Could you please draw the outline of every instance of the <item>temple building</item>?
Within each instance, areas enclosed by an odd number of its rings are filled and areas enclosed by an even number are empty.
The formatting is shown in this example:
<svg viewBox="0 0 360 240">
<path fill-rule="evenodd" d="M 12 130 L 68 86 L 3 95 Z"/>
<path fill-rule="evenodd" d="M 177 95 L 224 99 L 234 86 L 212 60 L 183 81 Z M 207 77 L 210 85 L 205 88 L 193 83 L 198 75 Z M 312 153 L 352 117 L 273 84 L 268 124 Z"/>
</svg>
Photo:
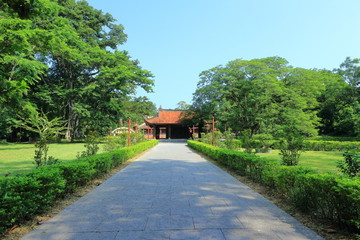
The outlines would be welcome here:
<svg viewBox="0 0 360 240">
<path fill-rule="evenodd" d="M 187 139 L 191 137 L 191 133 L 188 126 L 184 125 L 184 111 L 179 110 L 175 110 L 165 109 L 159 108 L 158 116 L 149 118 L 145 117 L 144 120 L 147 126 L 153 130 L 148 132 L 154 135 L 152 136 L 157 139 Z"/>
</svg>

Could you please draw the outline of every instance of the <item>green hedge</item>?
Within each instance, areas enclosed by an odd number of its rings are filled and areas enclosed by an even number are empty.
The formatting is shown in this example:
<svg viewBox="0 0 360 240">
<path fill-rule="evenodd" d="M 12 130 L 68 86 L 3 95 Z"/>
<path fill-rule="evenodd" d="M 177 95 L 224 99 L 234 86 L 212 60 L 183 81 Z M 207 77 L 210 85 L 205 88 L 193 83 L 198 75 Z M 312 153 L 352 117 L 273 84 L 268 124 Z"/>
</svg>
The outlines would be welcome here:
<svg viewBox="0 0 360 240">
<path fill-rule="evenodd" d="M 358 152 L 360 151 L 360 142 L 342 141 L 329 141 L 309 140 L 305 140 L 304 143 L 304 150 L 309 151 L 343 151 L 352 150 Z M 253 148 L 260 148 L 265 146 L 266 147 L 274 149 L 279 149 L 280 147 L 280 141 L 278 140 L 259 140 L 253 139 L 252 142 Z M 242 147 L 241 141 L 239 140 L 234 140 L 234 142 L 238 148 Z"/>
<path fill-rule="evenodd" d="M 360 142 L 340 141 L 325 141 L 309 140 L 305 140 L 304 142 L 305 148 L 305 150 L 314 151 L 342 151 L 353 150 L 359 152 L 360 150 Z"/>
<path fill-rule="evenodd" d="M 307 213 L 317 217 L 327 219 L 346 227 L 350 230 L 359 233 L 360 231 L 360 178 L 350 178 L 343 176 L 331 174 L 320 174 L 314 170 L 307 168 L 295 166 L 290 167 L 286 166 L 282 166 L 276 161 L 249 154 L 233 151 L 211 146 L 197 141 L 188 141 L 188 145 L 194 149 L 205 154 L 218 162 L 244 176 L 247 176 L 255 181 L 267 186 L 281 194 L 288 199 L 299 209 Z"/>
<path fill-rule="evenodd" d="M 313 137 L 310 137 L 309 140 L 326 141 L 348 141 L 353 142 L 360 141 L 360 137 L 341 137 L 337 136 L 339 137 L 329 136 L 317 136 Z"/>
<path fill-rule="evenodd" d="M 4 177 L 0 178 L 0 233 L 24 220 L 27 220 L 36 214 L 40 214 L 49 208 L 56 199 L 64 195 L 73 191 L 80 186 L 84 185 L 90 180 L 100 176 L 108 172 L 114 167 L 118 166 L 123 162 L 156 145 L 159 141 L 153 140 L 140 143 L 133 146 L 123 148 L 112 152 L 96 155 L 81 159 L 38 168 L 29 172 L 11 177 Z"/>
</svg>

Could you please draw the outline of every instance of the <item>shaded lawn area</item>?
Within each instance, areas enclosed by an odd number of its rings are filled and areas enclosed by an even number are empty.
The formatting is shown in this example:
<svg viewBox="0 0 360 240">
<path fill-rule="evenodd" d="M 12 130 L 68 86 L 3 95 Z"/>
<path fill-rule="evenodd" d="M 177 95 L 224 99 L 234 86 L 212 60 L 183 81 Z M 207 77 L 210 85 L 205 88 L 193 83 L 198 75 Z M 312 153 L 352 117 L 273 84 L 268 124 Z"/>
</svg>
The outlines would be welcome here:
<svg viewBox="0 0 360 240">
<path fill-rule="evenodd" d="M 339 152 L 317 151 L 305 151 L 307 152 L 302 152 L 300 158 L 299 162 L 299 166 L 307 167 L 318 170 L 318 171 L 322 173 L 329 172 L 334 172 L 339 173 L 339 171 L 336 166 L 337 166 L 337 161 L 342 160 L 343 160 L 343 152 Z M 273 150 L 269 153 L 259 153 L 255 154 L 261 157 L 265 157 L 271 159 L 276 159 L 280 161 L 281 160 L 281 156 L 279 154 L 280 150 Z"/>
<path fill-rule="evenodd" d="M 35 149 L 34 144 L 17 144 L 10 143 L 6 144 L 0 144 L 0 178 L 6 174 L 11 173 L 11 175 L 27 171 L 30 169 L 35 168 L 34 161 L 34 157 Z M 77 153 L 85 150 L 84 143 L 52 143 L 47 145 L 49 146 L 48 156 L 52 156 L 62 161 L 67 161 L 76 159 Z M 98 153 L 103 152 L 103 147 L 99 144 L 100 148 Z"/>
</svg>

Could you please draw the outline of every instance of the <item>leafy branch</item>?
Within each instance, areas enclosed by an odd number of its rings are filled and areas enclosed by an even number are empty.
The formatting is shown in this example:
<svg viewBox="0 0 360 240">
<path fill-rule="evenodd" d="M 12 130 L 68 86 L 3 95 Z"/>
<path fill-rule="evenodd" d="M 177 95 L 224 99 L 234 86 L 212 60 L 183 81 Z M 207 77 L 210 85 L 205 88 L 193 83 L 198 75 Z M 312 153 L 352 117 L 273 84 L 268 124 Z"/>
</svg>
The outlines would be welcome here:
<svg viewBox="0 0 360 240">
<path fill-rule="evenodd" d="M 26 118 L 19 116 L 20 120 L 17 126 L 32 132 L 38 133 L 39 137 L 39 141 L 34 143 L 35 149 L 36 147 L 34 158 L 36 168 L 37 167 L 51 164 L 57 162 L 55 158 L 46 156 L 49 148 L 47 144 L 50 138 L 50 137 L 65 134 L 61 132 L 66 129 L 65 125 L 66 121 L 59 118 L 55 118 L 51 120 L 42 112 L 35 115 L 31 115 L 30 117 Z"/>
</svg>

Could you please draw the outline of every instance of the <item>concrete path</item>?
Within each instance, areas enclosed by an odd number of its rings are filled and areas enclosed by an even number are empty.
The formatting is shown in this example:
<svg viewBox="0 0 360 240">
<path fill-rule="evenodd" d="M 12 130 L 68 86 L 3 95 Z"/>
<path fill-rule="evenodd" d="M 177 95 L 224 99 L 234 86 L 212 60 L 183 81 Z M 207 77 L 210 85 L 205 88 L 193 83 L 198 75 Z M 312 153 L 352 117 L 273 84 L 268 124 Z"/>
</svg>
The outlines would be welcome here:
<svg viewBox="0 0 360 240">
<path fill-rule="evenodd" d="M 323 239 L 258 194 L 222 170 L 210 163 L 187 147 L 185 143 L 161 143 L 88 194 L 47 222 L 21 239 L 26 240 L 44 239 L 102 240 L 159 239 L 202 239 L 206 240 L 217 239 L 274 239 L 278 240 L 307 239 Z"/>
</svg>

